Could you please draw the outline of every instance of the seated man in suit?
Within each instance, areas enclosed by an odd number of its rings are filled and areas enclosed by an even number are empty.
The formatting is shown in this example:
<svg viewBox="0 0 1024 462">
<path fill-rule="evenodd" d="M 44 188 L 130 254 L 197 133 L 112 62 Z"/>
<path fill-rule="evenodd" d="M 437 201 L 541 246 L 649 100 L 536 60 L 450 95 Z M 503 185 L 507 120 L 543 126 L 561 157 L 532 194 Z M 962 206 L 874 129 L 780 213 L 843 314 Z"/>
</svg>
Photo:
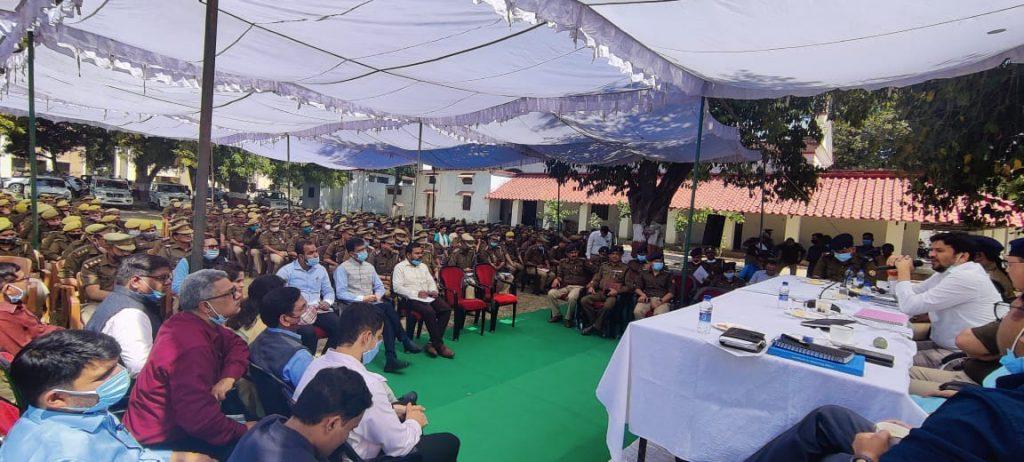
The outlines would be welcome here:
<svg viewBox="0 0 1024 462">
<path fill-rule="evenodd" d="M 308 304 L 298 288 L 290 287 L 280 287 L 267 293 L 259 305 L 259 317 L 267 327 L 249 346 L 250 362 L 280 379 L 294 388 L 298 383 L 313 358 L 310 352 L 302 343 L 301 336 L 295 331 L 301 326 L 312 325 L 317 316 L 316 306 Z"/>
</svg>

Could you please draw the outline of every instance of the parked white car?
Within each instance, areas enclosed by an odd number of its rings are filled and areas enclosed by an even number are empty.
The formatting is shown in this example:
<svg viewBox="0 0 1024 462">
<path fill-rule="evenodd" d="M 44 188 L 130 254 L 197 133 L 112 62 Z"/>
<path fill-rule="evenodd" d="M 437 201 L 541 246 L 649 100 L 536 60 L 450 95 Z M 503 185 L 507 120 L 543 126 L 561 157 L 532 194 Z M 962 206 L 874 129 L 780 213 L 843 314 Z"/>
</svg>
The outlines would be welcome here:
<svg viewBox="0 0 1024 462">
<path fill-rule="evenodd" d="M 134 203 L 132 193 L 129 185 L 127 181 L 119 178 L 93 178 L 90 190 L 91 194 L 100 201 L 102 205 L 131 207 Z"/>
<path fill-rule="evenodd" d="M 70 200 L 72 197 L 72 192 L 65 180 L 59 177 L 43 176 L 37 176 L 36 181 L 37 190 L 40 195 L 49 195 Z M 26 196 L 30 194 L 30 177 L 15 177 L 4 181 L 4 189 L 17 195 Z"/>
<path fill-rule="evenodd" d="M 167 207 L 172 200 L 186 201 L 191 202 L 191 190 L 185 185 L 174 183 L 159 183 L 155 182 L 150 184 L 149 195 L 149 205 L 151 208 L 160 209 Z"/>
</svg>

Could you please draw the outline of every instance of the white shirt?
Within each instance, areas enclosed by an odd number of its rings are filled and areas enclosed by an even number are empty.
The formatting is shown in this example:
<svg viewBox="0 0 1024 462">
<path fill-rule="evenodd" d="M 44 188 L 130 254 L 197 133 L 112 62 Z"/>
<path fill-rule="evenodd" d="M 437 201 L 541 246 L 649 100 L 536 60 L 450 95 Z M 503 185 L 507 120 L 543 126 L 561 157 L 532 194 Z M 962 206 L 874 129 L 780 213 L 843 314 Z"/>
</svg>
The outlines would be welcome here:
<svg viewBox="0 0 1024 462">
<path fill-rule="evenodd" d="M 401 457 L 410 453 L 418 443 L 422 434 L 422 429 L 416 421 L 409 419 L 402 423 L 391 404 L 397 399 L 388 385 L 385 377 L 367 370 L 361 362 L 351 356 L 330 349 L 327 353 L 313 360 L 304 373 L 292 398 L 297 400 L 306 386 L 320 370 L 328 368 L 344 367 L 356 372 L 362 376 L 372 396 L 372 406 L 365 411 L 359 424 L 350 434 L 348 442 L 360 457 L 365 460 L 374 459 L 383 452 L 386 456 Z"/>
<path fill-rule="evenodd" d="M 612 242 L 612 234 L 609 230 L 608 236 L 602 236 L 600 230 L 591 232 L 587 241 L 587 248 L 586 257 L 589 258 L 594 255 L 597 255 L 600 248 L 606 246 L 611 248 Z"/>
<path fill-rule="evenodd" d="M 775 276 L 768 275 L 767 271 L 763 270 L 758 270 L 760 271 L 755 272 L 748 283 L 748 285 L 752 285 L 758 283 L 774 278 Z"/>
<path fill-rule="evenodd" d="M 395 266 L 392 275 L 392 287 L 395 292 L 410 299 L 429 303 L 434 300 L 429 297 L 420 298 L 418 294 L 420 291 L 433 292 L 438 291 L 438 287 L 426 264 L 421 263 L 417 266 L 413 266 L 408 259 L 404 259 Z"/>
<path fill-rule="evenodd" d="M 955 343 L 956 336 L 966 328 L 977 327 L 995 320 L 993 309 L 995 303 L 1003 300 L 982 266 L 974 262 L 969 262 L 952 267 L 941 273 L 936 273 L 919 284 L 903 281 L 895 283 L 894 289 L 901 311 L 911 316 L 928 313 L 931 323 L 931 340 L 941 347 L 952 350 L 958 350 Z"/>
<path fill-rule="evenodd" d="M 153 345 L 152 325 L 148 317 L 142 310 L 134 308 L 126 308 L 121 310 L 116 314 L 108 319 L 103 328 L 102 333 L 112 336 L 121 347 L 121 357 L 130 375 L 134 377 L 140 372 L 147 360 Z"/>
</svg>

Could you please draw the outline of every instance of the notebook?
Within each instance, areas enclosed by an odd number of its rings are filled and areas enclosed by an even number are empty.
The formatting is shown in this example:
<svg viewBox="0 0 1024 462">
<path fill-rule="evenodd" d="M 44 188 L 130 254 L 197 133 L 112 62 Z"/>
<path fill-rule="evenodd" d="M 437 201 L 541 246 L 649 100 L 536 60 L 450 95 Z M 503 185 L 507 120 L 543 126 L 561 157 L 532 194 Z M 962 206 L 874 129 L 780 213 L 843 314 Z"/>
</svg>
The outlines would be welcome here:
<svg viewBox="0 0 1024 462">
<path fill-rule="evenodd" d="M 839 363 L 817 358 L 774 346 L 770 346 L 767 351 L 767 354 L 808 364 L 860 377 L 864 376 L 865 360 L 865 356 L 856 355 L 847 363 Z"/>
<path fill-rule="evenodd" d="M 858 318 L 886 323 L 891 325 L 904 326 L 909 322 L 909 316 L 903 313 L 870 308 L 863 308 L 853 315 Z"/>
</svg>

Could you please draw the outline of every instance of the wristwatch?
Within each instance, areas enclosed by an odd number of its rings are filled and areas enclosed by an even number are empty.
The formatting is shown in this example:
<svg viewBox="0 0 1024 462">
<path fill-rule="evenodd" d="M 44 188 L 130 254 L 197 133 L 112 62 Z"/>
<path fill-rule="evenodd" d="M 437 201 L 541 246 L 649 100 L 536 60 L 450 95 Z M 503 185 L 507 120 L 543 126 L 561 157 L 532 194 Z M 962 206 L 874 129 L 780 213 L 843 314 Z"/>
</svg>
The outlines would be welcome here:
<svg viewBox="0 0 1024 462">
<path fill-rule="evenodd" d="M 864 455 L 855 455 L 851 458 L 851 462 L 875 462 L 872 458 Z"/>
</svg>

